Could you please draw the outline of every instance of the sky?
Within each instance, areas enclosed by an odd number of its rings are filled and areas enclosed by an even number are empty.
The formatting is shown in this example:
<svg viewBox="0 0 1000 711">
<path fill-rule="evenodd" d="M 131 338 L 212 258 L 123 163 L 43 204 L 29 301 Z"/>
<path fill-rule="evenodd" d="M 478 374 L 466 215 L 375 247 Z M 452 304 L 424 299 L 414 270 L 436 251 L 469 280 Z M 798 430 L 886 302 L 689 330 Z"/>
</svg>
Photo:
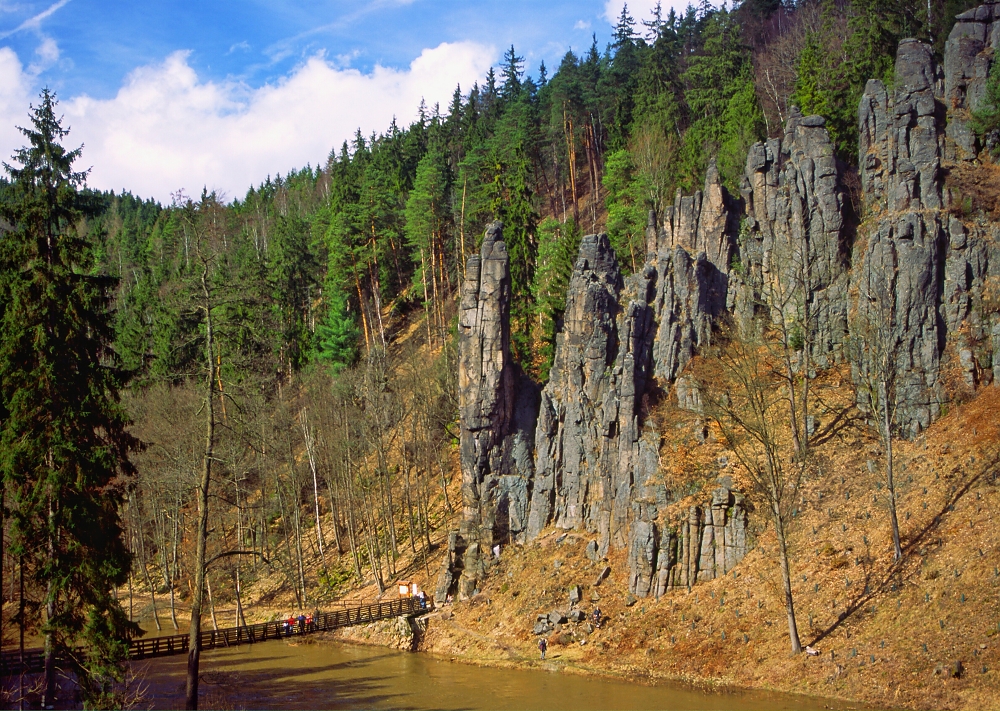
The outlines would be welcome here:
<svg viewBox="0 0 1000 711">
<path fill-rule="evenodd" d="M 533 77 L 542 61 L 554 69 L 567 50 L 586 51 L 595 35 L 603 52 L 624 0 L 368 0 L 357 2 L 329 0 L 0 0 L 0 157 L 10 157 L 25 141 L 16 127 L 27 125 L 29 108 L 44 86 L 56 91 L 71 147 L 85 146 L 77 168 L 91 168 L 87 184 L 96 189 L 130 192 L 169 203 L 178 191 L 197 196 L 204 187 L 236 200 L 268 177 L 323 162 L 360 128 L 364 135 L 384 131 L 393 119 L 406 126 L 416 117 L 421 100 L 446 107 L 457 84 L 466 93 L 513 44 Z M 656 0 L 632 0 L 627 7 L 636 21 L 648 18 Z M 662 0 L 663 10 L 686 7 L 688 0 Z"/>
</svg>

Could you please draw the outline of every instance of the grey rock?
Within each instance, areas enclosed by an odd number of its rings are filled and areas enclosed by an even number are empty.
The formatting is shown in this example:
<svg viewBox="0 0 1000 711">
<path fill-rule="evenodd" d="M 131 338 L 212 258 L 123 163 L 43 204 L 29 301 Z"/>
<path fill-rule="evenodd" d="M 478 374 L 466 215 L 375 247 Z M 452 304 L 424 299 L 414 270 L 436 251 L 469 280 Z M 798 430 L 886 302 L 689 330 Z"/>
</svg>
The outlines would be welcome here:
<svg viewBox="0 0 1000 711">
<path fill-rule="evenodd" d="M 636 597 L 630 593 L 625 595 L 624 603 L 627 607 L 631 607 L 635 605 L 638 601 Z"/>
<path fill-rule="evenodd" d="M 557 610 L 553 610 L 548 615 L 548 621 L 550 625 L 555 625 L 565 623 L 567 620 L 566 614 L 564 612 Z"/>
<path fill-rule="evenodd" d="M 742 495 L 733 491 L 725 484 L 713 491 L 711 501 L 704 507 L 692 506 L 683 519 L 659 532 L 659 545 L 656 556 L 655 596 L 659 597 L 672 588 L 689 588 L 699 581 L 707 581 L 724 575 L 735 568 L 749 550 L 748 531 L 748 512 Z"/>
<path fill-rule="evenodd" d="M 459 318 L 459 369 L 460 453 L 462 472 L 463 518 L 460 531 L 466 544 L 458 590 L 462 599 L 469 598 L 485 574 L 494 540 L 523 540 L 527 517 L 529 483 L 533 475 L 532 449 L 537 408 L 537 388 L 514 367 L 509 348 L 510 273 L 508 256 L 499 222 L 487 227 L 479 255 L 470 257 L 462 290 Z"/>
<path fill-rule="evenodd" d="M 568 620 L 575 623 L 580 623 L 586 618 L 586 614 L 581 610 L 577 609 L 569 612 L 567 616 Z"/>
<path fill-rule="evenodd" d="M 842 170 L 823 120 L 801 116 L 795 108 L 786 123 L 784 137 L 753 146 L 748 155 L 742 193 L 746 205 L 747 227 L 742 241 L 741 270 L 732 276 L 730 304 L 738 321 L 748 324 L 763 303 L 768 305 L 775 322 L 798 323 L 806 316 L 798 292 L 807 291 L 810 362 L 827 368 L 842 359 L 847 327 L 847 255 L 848 235 L 846 190 L 842 181 Z"/>
<path fill-rule="evenodd" d="M 533 634 L 538 635 L 542 635 L 547 634 L 553 629 L 547 623 L 540 621 L 534 625 Z"/>
<path fill-rule="evenodd" d="M 611 568 L 609 566 L 605 566 L 600 572 L 594 583 L 595 587 L 599 586 L 605 579 L 607 579 L 611 572 Z"/>
<path fill-rule="evenodd" d="M 570 587 L 569 592 L 569 601 L 571 606 L 575 606 L 581 601 L 582 597 L 582 592 L 580 586 L 575 585 Z"/>
<path fill-rule="evenodd" d="M 946 45 L 943 80 L 929 47 L 913 40 L 902 41 L 897 57 L 895 87 L 891 97 L 879 81 L 869 81 L 861 106 L 860 125 L 862 163 L 862 180 L 866 199 L 879 216 L 867 223 L 855 257 L 851 286 L 859 296 L 851 329 L 856 343 L 862 344 L 851 367 L 859 392 L 859 405 L 866 410 L 873 384 L 886 379 L 881 363 L 892 363 L 888 371 L 898 426 L 906 436 L 914 437 L 938 417 L 942 403 L 949 399 L 940 375 L 948 359 L 957 357 L 954 366 L 970 389 L 976 387 L 997 353 L 995 346 L 975 354 L 965 339 L 987 341 L 989 328 L 971 307 L 990 270 L 991 249 L 980 225 L 970 226 L 945 213 L 949 200 L 940 168 L 942 160 L 972 158 L 979 149 L 964 133 L 969 110 L 976 107 L 993 51 L 986 52 L 987 42 L 996 47 L 992 23 L 976 28 L 978 13 L 955 26 Z M 945 348 L 949 341 L 955 342 L 954 356 Z"/>
<path fill-rule="evenodd" d="M 592 561 L 596 561 L 600 559 L 598 552 L 598 544 L 596 540 L 591 540 L 587 545 L 585 549 L 585 554 L 588 559 Z"/>
</svg>

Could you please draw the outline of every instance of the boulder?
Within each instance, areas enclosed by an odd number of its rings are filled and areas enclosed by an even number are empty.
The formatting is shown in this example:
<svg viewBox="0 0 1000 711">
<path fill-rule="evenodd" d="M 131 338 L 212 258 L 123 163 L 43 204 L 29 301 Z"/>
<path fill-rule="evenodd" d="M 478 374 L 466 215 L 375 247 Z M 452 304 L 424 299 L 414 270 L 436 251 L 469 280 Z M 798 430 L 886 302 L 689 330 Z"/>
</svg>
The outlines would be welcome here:
<svg viewBox="0 0 1000 711">
<path fill-rule="evenodd" d="M 569 601 L 571 606 L 575 606 L 581 601 L 582 597 L 582 593 L 581 589 L 579 585 L 572 585 L 569 590 Z"/>
</svg>

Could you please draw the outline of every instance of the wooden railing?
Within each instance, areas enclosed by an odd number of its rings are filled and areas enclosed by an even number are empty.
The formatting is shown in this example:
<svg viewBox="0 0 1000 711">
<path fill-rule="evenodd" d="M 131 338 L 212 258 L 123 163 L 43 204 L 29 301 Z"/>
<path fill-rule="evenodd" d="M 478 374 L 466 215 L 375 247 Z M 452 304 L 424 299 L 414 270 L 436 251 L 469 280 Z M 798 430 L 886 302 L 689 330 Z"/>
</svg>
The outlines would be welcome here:
<svg viewBox="0 0 1000 711">
<path fill-rule="evenodd" d="M 205 650 L 249 644 L 286 637 L 297 636 L 374 622 L 429 611 L 432 606 L 429 599 L 424 606 L 419 598 L 409 597 L 387 602 L 382 602 L 320 613 L 315 616 L 311 624 L 286 627 L 284 621 L 268 622 L 215 630 L 203 631 L 200 635 L 200 649 Z M 132 661 L 187 653 L 189 646 L 189 634 L 178 634 L 169 636 L 131 640 L 129 657 Z M 0 652 L 0 675 L 42 671 L 44 667 L 44 652 L 38 648 L 24 651 L 23 667 L 18 650 Z"/>
</svg>

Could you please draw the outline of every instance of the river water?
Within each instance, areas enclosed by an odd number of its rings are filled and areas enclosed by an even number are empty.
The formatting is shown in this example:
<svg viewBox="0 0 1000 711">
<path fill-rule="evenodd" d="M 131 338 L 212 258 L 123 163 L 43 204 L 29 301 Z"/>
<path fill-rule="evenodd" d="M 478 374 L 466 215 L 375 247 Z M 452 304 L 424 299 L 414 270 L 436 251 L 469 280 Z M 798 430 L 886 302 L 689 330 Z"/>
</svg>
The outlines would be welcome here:
<svg viewBox="0 0 1000 711">
<path fill-rule="evenodd" d="M 757 692 L 710 693 L 674 686 L 650 686 L 558 672 L 558 659 L 546 669 L 513 670 L 478 667 L 422 654 L 328 642 L 296 644 L 275 641 L 225 650 L 211 651 L 202 654 L 201 708 L 235 709 L 330 709 L 497 710 L 544 709 L 574 711 L 633 709 L 729 709 L 741 711 L 817 709 L 829 704 L 828 700 Z M 153 709 L 183 708 L 186 656 L 153 660 L 136 667 Z"/>
</svg>

